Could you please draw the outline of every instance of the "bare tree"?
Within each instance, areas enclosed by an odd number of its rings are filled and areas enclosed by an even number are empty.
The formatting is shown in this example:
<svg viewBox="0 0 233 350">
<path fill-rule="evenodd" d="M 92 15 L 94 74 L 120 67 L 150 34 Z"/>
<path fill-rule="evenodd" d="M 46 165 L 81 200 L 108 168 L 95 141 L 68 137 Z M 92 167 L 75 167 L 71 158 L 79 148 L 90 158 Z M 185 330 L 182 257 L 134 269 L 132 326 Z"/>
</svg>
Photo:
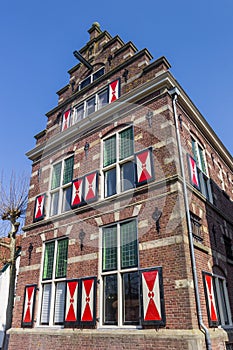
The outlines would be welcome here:
<svg viewBox="0 0 233 350">
<path fill-rule="evenodd" d="M 8 185 L 2 174 L 0 181 L 0 203 L 1 233 L 1 237 L 8 237 L 8 240 L 1 238 L 0 241 L 0 247 L 6 247 L 9 251 L 9 257 L 7 260 L 10 266 L 10 277 L 9 290 L 8 303 L 6 313 L 6 325 L 5 330 L 7 330 L 11 327 L 12 323 L 12 319 L 14 303 L 15 286 L 16 272 L 16 235 L 19 231 L 20 227 L 23 223 L 25 215 L 27 203 L 28 193 L 28 177 L 25 175 L 21 175 L 19 176 L 14 173 L 11 174 Z"/>
</svg>

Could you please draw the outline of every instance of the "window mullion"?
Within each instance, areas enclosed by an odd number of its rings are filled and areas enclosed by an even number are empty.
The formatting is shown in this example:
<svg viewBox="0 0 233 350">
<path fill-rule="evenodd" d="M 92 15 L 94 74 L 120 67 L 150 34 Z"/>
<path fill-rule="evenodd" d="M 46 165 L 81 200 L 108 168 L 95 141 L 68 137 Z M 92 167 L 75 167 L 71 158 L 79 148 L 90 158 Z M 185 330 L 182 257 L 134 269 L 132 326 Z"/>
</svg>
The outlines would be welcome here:
<svg viewBox="0 0 233 350">
<path fill-rule="evenodd" d="M 120 178 L 120 167 L 119 163 L 120 155 L 120 146 L 119 133 L 117 133 L 116 136 L 116 192 L 117 194 L 120 193 L 121 189 Z"/>
<path fill-rule="evenodd" d="M 117 227 L 117 265 L 118 273 L 117 271 L 118 284 L 118 325 L 121 326 L 122 326 L 123 311 L 122 296 L 122 283 L 121 264 L 121 234 L 120 225 L 118 222 Z"/>
</svg>

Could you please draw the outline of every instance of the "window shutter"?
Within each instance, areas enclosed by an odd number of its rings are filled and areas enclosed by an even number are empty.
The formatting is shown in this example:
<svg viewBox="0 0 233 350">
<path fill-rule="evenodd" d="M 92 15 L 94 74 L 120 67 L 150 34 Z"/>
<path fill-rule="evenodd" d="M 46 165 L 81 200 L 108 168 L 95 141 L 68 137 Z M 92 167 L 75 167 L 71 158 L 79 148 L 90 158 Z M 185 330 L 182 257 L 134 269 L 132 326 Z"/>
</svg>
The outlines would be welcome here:
<svg viewBox="0 0 233 350">
<path fill-rule="evenodd" d="M 137 186 L 142 185 L 151 181 L 154 180 L 154 171 L 153 166 L 152 151 L 152 147 L 147 149 L 139 152 L 135 154 L 136 174 L 136 184 Z"/>
<path fill-rule="evenodd" d="M 210 327 L 214 327 L 218 326 L 219 323 L 217 311 L 216 300 L 214 292 L 213 277 L 210 273 L 207 273 L 203 272 L 203 278 L 205 293 L 207 310 L 209 325 Z"/>
<path fill-rule="evenodd" d="M 83 205 L 83 182 L 84 184 L 83 178 L 81 178 L 73 181 L 72 186 L 72 192 L 71 207 L 74 208 L 80 206 L 82 203 Z"/>
<path fill-rule="evenodd" d="M 43 194 L 38 196 L 37 196 L 35 200 L 34 218 L 34 222 L 44 219 L 44 215 L 45 201 L 45 194 Z"/>
<path fill-rule="evenodd" d="M 146 325 L 150 325 L 165 326 L 165 312 L 163 291 L 162 274 L 162 267 L 156 267 L 154 268 L 141 270 L 141 290 L 142 300 L 141 304 L 142 306 L 142 324 Z"/>
<path fill-rule="evenodd" d="M 96 171 L 94 172 L 89 174 L 85 176 L 85 180 L 84 195 L 84 201 L 87 202 L 93 201 L 97 199 L 98 195 L 98 172 Z"/>
<path fill-rule="evenodd" d="M 56 294 L 55 301 L 54 320 L 54 324 L 63 324 L 64 320 L 64 314 L 65 298 L 66 282 L 58 282 L 56 285 Z"/>
<path fill-rule="evenodd" d="M 188 154 L 188 159 L 190 175 L 191 184 L 199 189 L 200 188 L 199 183 L 197 168 L 196 161 L 189 155 Z"/>
<path fill-rule="evenodd" d="M 81 316 L 80 320 L 82 325 L 94 325 L 96 321 L 96 287 L 97 281 L 96 277 L 89 277 L 81 280 L 81 308 L 80 306 L 81 312 Z"/>
<path fill-rule="evenodd" d="M 115 80 L 109 84 L 109 103 L 111 103 L 118 99 L 120 96 L 120 78 Z"/>
<path fill-rule="evenodd" d="M 49 284 L 45 284 L 43 288 L 43 294 L 41 310 L 41 324 L 49 324 L 50 305 L 51 303 L 51 287 L 52 287 L 51 283 Z"/>
<path fill-rule="evenodd" d="M 63 114 L 62 123 L 62 131 L 66 130 L 69 126 L 70 122 L 71 111 L 70 109 L 68 110 Z"/>
<path fill-rule="evenodd" d="M 36 297 L 36 291 L 37 285 L 33 284 L 35 285 L 27 285 L 25 286 L 24 297 L 23 313 L 22 318 L 22 322 L 21 326 L 24 328 L 25 327 L 33 327 L 34 317 L 34 309 Z"/>
<path fill-rule="evenodd" d="M 69 327 L 74 325 L 77 324 L 78 320 L 78 299 L 79 291 L 78 293 L 79 281 L 77 280 L 69 280 L 71 281 L 67 281 L 66 290 L 66 297 L 65 316 L 65 326 Z"/>
</svg>

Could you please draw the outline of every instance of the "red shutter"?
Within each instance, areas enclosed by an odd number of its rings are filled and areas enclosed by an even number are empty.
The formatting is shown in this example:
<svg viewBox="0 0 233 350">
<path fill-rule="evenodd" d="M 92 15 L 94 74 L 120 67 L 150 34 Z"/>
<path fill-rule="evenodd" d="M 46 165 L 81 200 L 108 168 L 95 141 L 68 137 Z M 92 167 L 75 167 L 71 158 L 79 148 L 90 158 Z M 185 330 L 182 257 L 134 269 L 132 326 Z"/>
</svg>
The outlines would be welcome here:
<svg viewBox="0 0 233 350">
<path fill-rule="evenodd" d="M 45 194 L 41 195 L 37 197 L 36 198 L 35 202 L 34 217 L 34 221 L 42 220 L 44 217 L 44 212 L 45 198 Z"/>
<path fill-rule="evenodd" d="M 142 308 L 142 324 L 151 324 L 165 326 L 165 314 L 163 293 L 162 276 L 162 267 L 155 267 L 157 268 L 146 269 L 141 271 Z"/>
<path fill-rule="evenodd" d="M 72 192 L 71 207 L 73 208 L 78 206 L 82 204 L 83 202 L 83 178 L 81 178 L 73 181 L 72 186 Z"/>
<path fill-rule="evenodd" d="M 120 96 L 120 79 L 116 79 L 116 80 L 110 83 L 109 86 L 109 103 L 111 103 L 118 99 Z"/>
<path fill-rule="evenodd" d="M 97 199 L 97 192 L 98 178 L 98 174 L 96 171 L 85 176 L 84 199 L 85 202 L 89 202 Z"/>
<path fill-rule="evenodd" d="M 65 325 L 72 325 L 77 324 L 78 318 L 78 293 L 79 281 L 77 280 L 69 280 L 71 281 L 67 281 L 66 296 L 65 318 Z"/>
<path fill-rule="evenodd" d="M 81 318 L 80 320 L 83 325 L 87 324 L 88 325 L 94 325 L 96 321 L 96 277 L 89 277 L 91 278 L 86 278 L 81 280 Z"/>
<path fill-rule="evenodd" d="M 196 161 L 189 155 L 188 154 L 188 159 L 190 174 L 191 184 L 199 189 L 199 182 L 197 168 Z"/>
<path fill-rule="evenodd" d="M 63 114 L 62 123 L 62 131 L 66 130 L 69 126 L 70 122 L 71 111 L 70 109 L 68 110 Z"/>
<path fill-rule="evenodd" d="M 35 303 L 36 291 L 37 285 L 29 285 L 25 286 L 24 298 L 24 302 L 22 320 L 22 327 L 33 327 L 34 317 L 34 309 Z"/>
<path fill-rule="evenodd" d="M 151 181 L 154 179 L 154 173 L 152 155 L 152 147 L 148 149 L 144 150 L 135 154 L 136 172 L 136 183 L 137 185 L 141 185 Z"/>
<path fill-rule="evenodd" d="M 212 327 L 216 326 L 219 324 L 218 319 L 216 303 L 214 291 L 213 281 L 213 277 L 211 274 L 203 272 L 203 279 L 204 283 L 206 300 L 207 310 L 209 322 L 209 326 Z"/>
</svg>

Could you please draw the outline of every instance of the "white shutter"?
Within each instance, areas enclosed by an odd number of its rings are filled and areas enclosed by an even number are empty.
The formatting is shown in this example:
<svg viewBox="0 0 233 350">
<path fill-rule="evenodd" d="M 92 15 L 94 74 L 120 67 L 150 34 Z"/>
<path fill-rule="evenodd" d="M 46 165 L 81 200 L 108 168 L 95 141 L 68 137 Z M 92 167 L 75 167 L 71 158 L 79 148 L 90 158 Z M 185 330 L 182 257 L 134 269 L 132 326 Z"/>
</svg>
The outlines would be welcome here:
<svg viewBox="0 0 233 350">
<path fill-rule="evenodd" d="M 56 293 L 55 302 L 54 319 L 54 323 L 56 324 L 60 324 L 64 322 L 64 313 L 65 299 L 65 295 L 66 283 L 64 282 L 60 282 L 56 284 Z"/>
<path fill-rule="evenodd" d="M 41 324 L 49 324 L 50 304 L 51 306 L 51 289 L 52 285 L 50 284 L 45 284 L 43 288 L 43 297 L 42 301 L 41 316 Z"/>
</svg>

